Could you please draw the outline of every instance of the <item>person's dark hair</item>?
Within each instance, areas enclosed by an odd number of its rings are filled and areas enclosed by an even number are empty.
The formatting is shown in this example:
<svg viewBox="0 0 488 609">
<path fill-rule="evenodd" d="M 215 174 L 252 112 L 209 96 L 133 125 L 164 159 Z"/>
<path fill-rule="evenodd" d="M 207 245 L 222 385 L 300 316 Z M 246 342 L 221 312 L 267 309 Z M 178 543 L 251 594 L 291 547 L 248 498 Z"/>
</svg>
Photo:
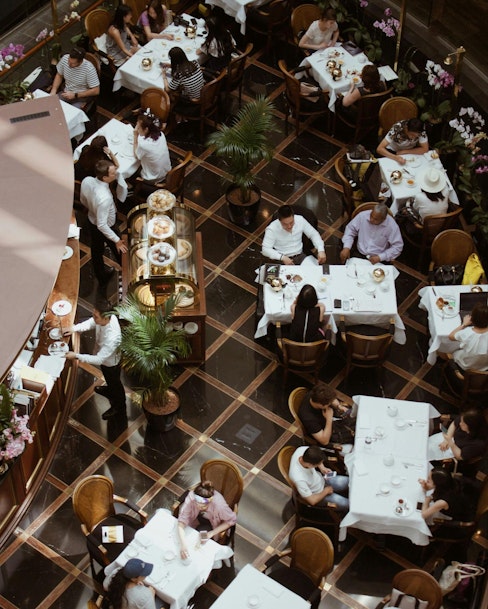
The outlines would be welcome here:
<svg viewBox="0 0 488 609">
<path fill-rule="evenodd" d="M 361 74 L 361 80 L 362 78 L 364 88 L 373 93 L 378 92 L 382 89 L 380 74 L 377 67 L 372 64 L 368 64 L 363 67 Z"/>
<path fill-rule="evenodd" d="M 440 499 L 444 499 L 446 495 L 455 489 L 455 482 L 450 472 L 443 468 L 434 468 L 431 472 L 431 476 L 435 489 L 434 487 L 433 497 L 434 501 Z"/>
<path fill-rule="evenodd" d="M 94 149 L 101 150 L 103 150 L 103 148 L 108 146 L 107 140 L 106 140 L 105 136 L 101 135 L 94 137 L 90 144 L 88 145 L 90 146 Z"/>
<path fill-rule="evenodd" d="M 166 13 L 164 9 L 160 0 L 150 0 L 147 5 L 147 13 L 149 25 L 151 32 L 159 33 L 163 29 L 165 22 Z M 149 11 L 152 7 L 156 14 L 156 19 L 150 16 Z"/>
<path fill-rule="evenodd" d="M 488 327 L 488 305 L 481 303 L 476 303 L 473 308 L 471 314 L 471 321 L 474 327 L 483 329 Z"/>
<path fill-rule="evenodd" d="M 283 205 L 279 207 L 277 213 L 279 221 L 280 220 L 288 218 L 292 216 L 294 216 L 294 212 L 290 205 Z"/>
<path fill-rule="evenodd" d="M 73 47 L 70 51 L 69 53 L 69 57 L 76 60 L 81 61 L 84 59 L 85 55 L 85 51 L 83 48 L 77 47 Z"/>
<path fill-rule="evenodd" d="M 420 134 L 424 132 L 425 128 L 423 121 L 417 118 L 411 118 L 407 120 L 406 126 L 407 130 L 416 133 Z"/>
<path fill-rule="evenodd" d="M 115 165 L 112 161 L 106 160 L 101 160 L 96 163 L 95 167 L 96 177 L 101 180 L 108 175 L 110 167 Z"/>
<path fill-rule="evenodd" d="M 217 47 L 218 57 L 227 57 L 230 59 L 234 46 L 231 34 L 220 17 L 213 11 L 206 20 L 206 26 L 208 33 L 204 46 L 207 50 L 211 44 L 214 40 Z"/>
<path fill-rule="evenodd" d="M 324 406 L 327 406 L 337 398 L 337 393 L 332 387 L 325 383 L 319 381 L 312 389 L 310 395 L 310 399 L 315 402 Z"/>
<path fill-rule="evenodd" d="M 117 8 L 114 14 L 111 25 L 120 31 L 122 31 L 125 27 L 124 19 L 127 15 L 132 14 L 132 10 L 129 6 L 124 4 L 120 4 Z"/>
<path fill-rule="evenodd" d="M 108 587 L 108 595 L 111 605 L 115 609 L 121 609 L 122 605 L 122 600 L 126 587 L 130 580 L 124 574 L 123 569 L 119 569 L 112 578 Z"/>
<path fill-rule="evenodd" d="M 303 286 L 298 295 L 296 305 L 299 308 L 306 309 L 310 309 L 316 306 L 318 302 L 317 294 L 315 289 L 311 284 L 307 284 Z"/>
<path fill-rule="evenodd" d="M 215 491 L 213 486 L 210 481 L 201 481 L 195 488 L 193 492 L 197 495 L 203 498 L 208 499 L 213 497 Z"/>
<path fill-rule="evenodd" d="M 309 446 L 303 454 L 302 458 L 306 463 L 317 466 L 324 461 L 324 454 L 320 447 L 313 445 L 314 446 Z"/>
<path fill-rule="evenodd" d="M 433 202 L 438 202 L 443 200 L 444 198 L 442 191 L 440 191 L 436 193 L 427 192 L 422 189 L 421 190 L 427 198 Z"/>
<path fill-rule="evenodd" d="M 488 424 L 483 412 L 475 408 L 471 408 L 461 413 L 461 418 L 467 426 L 469 431 L 469 436 L 473 438 L 488 439 Z"/>
<path fill-rule="evenodd" d="M 324 8 L 321 13 L 321 19 L 326 20 L 336 20 L 336 13 L 334 9 L 330 7 L 326 8 Z"/>
<path fill-rule="evenodd" d="M 139 123 L 144 130 L 148 130 L 147 136 L 144 136 L 154 140 L 158 140 L 161 135 L 161 125 L 160 120 L 147 109 L 146 111 L 139 114 L 137 119 L 137 123 Z"/>
<path fill-rule="evenodd" d="M 111 303 L 111 302 L 104 298 L 97 298 L 97 299 L 94 305 L 94 309 L 99 312 L 102 316 L 104 316 L 113 311 L 113 307 Z"/>
<path fill-rule="evenodd" d="M 176 78 L 183 76 L 189 76 L 195 72 L 200 69 L 198 65 L 188 59 L 184 51 L 180 47 L 176 46 L 171 48 L 168 55 L 170 60 L 171 64 L 172 75 Z"/>
</svg>

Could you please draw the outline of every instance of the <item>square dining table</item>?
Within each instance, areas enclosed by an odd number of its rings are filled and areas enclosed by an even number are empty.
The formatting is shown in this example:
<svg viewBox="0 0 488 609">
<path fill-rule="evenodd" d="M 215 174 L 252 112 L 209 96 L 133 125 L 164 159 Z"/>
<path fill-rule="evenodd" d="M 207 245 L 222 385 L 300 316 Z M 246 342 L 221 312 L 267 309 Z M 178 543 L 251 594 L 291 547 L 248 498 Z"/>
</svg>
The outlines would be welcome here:
<svg viewBox="0 0 488 609">
<path fill-rule="evenodd" d="M 79 142 L 86 129 L 85 123 L 89 122 L 90 119 L 82 109 L 66 102 L 60 98 L 61 106 L 68 130 L 70 139 L 76 138 Z M 49 96 L 49 94 L 39 89 L 37 89 L 33 92 L 34 98 L 39 98 Z"/>
<path fill-rule="evenodd" d="M 301 266 L 280 265 L 279 276 L 287 285 L 281 292 L 274 291 L 268 283 L 264 282 L 263 288 L 265 313 L 258 323 L 255 338 L 266 336 L 268 323 L 290 323 L 292 318 L 290 307 L 303 285 L 310 284 L 316 288 L 319 301 L 324 304 L 328 315 L 334 342 L 341 316 L 344 316 L 346 325 L 365 324 L 388 328 L 390 321 L 393 317 L 395 327 L 394 340 L 399 344 L 405 344 L 406 340 L 405 327 L 401 318 L 398 314 L 395 286 L 395 279 L 400 274 L 394 266 L 381 264 L 373 265 L 367 260 L 355 258 L 350 260 L 347 265 L 330 265 L 326 275 L 315 259 L 309 257 Z M 373 280 L 372 272 L 375 268 L 382 268 L 385 272 L 385 278 L 380 285 Z M 336 300 L 340 300 L 340 306 L 334 307 Z"/>
<path fill-rule="evenodd" d="M 420 289 L 419 294 L 420 298 L 419 307 L 428 312 L 428 322 L 430 335 L 428 356 L 426 361 L 431 365 L 435 365 L 437 357 L 437 352 L 446 353 L 451 353 L 460 347 L 460 342 L 449 340 L 449 334 L 462 323 L 459 313 L 460 294 L 470 292 L 472 286 L 468 285 L 451 285 L 449 286 L 428 286 Z M 436 304 L 437 298 L 442 298 L 452 303 L 452 309 L 439 309 Z M 488 292 L 488 286 L 482 284 L 481 288 L 483 292 Z"/>
<path fill-rule="evenodd" d="M 205 25 L 203 19 L 197 19 L 197 34 L 192 40 L 186 36 L 184 27 L 172 24 L 165 29 L 165 33 L 174 34 L 174 40 L 158 39 L 152 39 L 119 67 L 114 77 L 113 91 L 117 91 L 123 86 L 128 89 L 140 94 L 146 89 L 152 87 L 165 88 L 161 70 L 160 62 L 170 64 L 169 52 L 172 48 L 177 46 L 183 49 L 189 60 L 197 60 L 197 50 L 204 41 Z M 143 69 L 141 62 L 143 58 L 150 58 L 153 66 L 148 70 Z M 184 14 L 180 16 L 188 21 L 193 18 L 189 15 Z"/>
<path fill-rule="evenodd" d="M 350 479 L 350 510 L 341 522 L 341 539 L 345 539 L 347 527 L 352 527 L 376 534 L 391 534 L 405 537 L 418 545 L 428 545 L 430 531 L 417 506 L 423 499 L 424 495 L 418 479 L 427 477 L 429 469 L 427 453 L 430 419 L 440 416 L 438 412 L 430 403 L 417 402 L 361 395 L 353 397 L 354 404 L 353 413 L 357 408 L 356 430 L 354 451 L 345 457 Z M 404 506 L 401 512 L 396 511 L 401 498 Z"/>
<path fill-rule="evenodd" d="M 406 201 L 421 192 L 418 184 L 417 177 L 430 167 L 441 171 L 445 171 L 441 161 L 435 151 L 430 151 L 422 155 L 404 155 L 407 161 L 405 165 L 401 165 L 392 159 L 384 157 L 378 159 L 382 180 L 389 185 L 391 191 L 392 203 L 390 209 L 394 216 L 406 203 Z M 459 205 L 459 199 L 447 175 L 446 175 L 449 194 L 449 200 L 454 204 Z M 391 173 L 395 170 L 400 170 L 403 174 L 400 183 L 392 183 L 391 178 Z"/>
<path fill-rule="evenodd" d="M 116 119 L 112 119 L 88 138 L 74 150 L 73 157 L 75 161 L 79 158 L 83 147 L 91 142 L 94 137 L 101 135 L 105 136 L 110 150 L 116 154 L 119 164 L 119 168 L 117 172 L 117 182 L 116 191 L 117 197 L 122 203 L 126 200 L 128 192 L 128 187 L 126 179 L 134 174 L 139 167 L 140 161 L 133 155 L 133 127 Z"/>
<path fill-rule="evenodd" d="M 236 577 L 211 606 L 211 609 L 247 609 L 251 608 L 272 609 L 310 609 L 310 603 L 295 593 L 248 564 L 241 569 Z"/>
<path fill-rule="evenodd" d="M 365 54 L 361 52 L 355 55 L 350 54 L 340 43 L 334 47 L 320 50 L 315 52 L 301 62 L 300 66 L 311 68 L 310 69 L 311 74 L 323 90 L 329 91 L 329 110 L 335 112 L 335 104 L 338 93 L 345 94 L 349 89 L 352 77 L 357 79 L 357 86 L 360 86 L 361 82 L 360 75 L 364 66 L 370 62 Z M 340 65 L 342 72 L 342 78 L 334 80 L 327 66 L 328 60 L 333 60 Z M 397 75 L 389 66 L 385 66 L 379 69 L 380 73 L 386 81 L 396 79 Z"/>
<path fill-rule="evenodd" d="M 227 561 L 233 554 L 233 550 L 228 546 L 219 544 L 210 539 L 201 545 L 199 532 L 187 526 L 185 532 L 190 555 L 190 562 L 180 560 L 180 549 L 177 529 L 178 522 L 167 509 L 159 509 L 144 527 L 137 531 L 134 538 L 114 561 L 105 568 L 104 588 L 106 588 L 115 571 L 124 566 L 130 558 L 138 558 L 153 565 L 153 570 L 145 581 L 155 588 L 156 594 L 164 601 L 170 604 L 170 609 L 185 609 L 198 587 L 205 583 L 212 569 L 222 567 L 222 561 Z"/>
</svg>

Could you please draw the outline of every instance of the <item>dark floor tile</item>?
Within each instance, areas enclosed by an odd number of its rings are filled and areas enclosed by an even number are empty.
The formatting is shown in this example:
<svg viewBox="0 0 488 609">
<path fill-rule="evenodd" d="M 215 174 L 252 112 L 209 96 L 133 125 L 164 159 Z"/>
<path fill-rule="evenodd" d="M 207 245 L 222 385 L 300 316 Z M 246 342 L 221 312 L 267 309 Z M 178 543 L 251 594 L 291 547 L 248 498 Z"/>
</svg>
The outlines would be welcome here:
<svg viewBox="0 0 488 609">
<path fill-rule="evenodd" d="M 50 470 L 51 474 L 69 485 L 84 472 L 87 467 L 103 452 L 103 448 L 79 432 L 70 425 L 68 425 L 64 432 Z"/>
<path fill-rule="evenodd" d="M 428 349 L 428 337 L 420 333 L 406 325 L 406 344 L 401 345 L 397 343 L 393 342 L 388 356 L 388 361 L 392 362 L 402 369 L 414 375 L 425 362 Z"/>
<path fill-rule="evenodd" d="M 23 519 L 20 521 L 19 526 L 21 529 L 25 529 L 48 508 L 53 501 L 60 495 L 60 491 L 47 481 L 44 480 L 39 491 L 35 497 Z"/>
<path fill-rule="evenodd" d="M 438 410 L 440 414 L 445 414 L 455 412 L 455 408 L 444 400 L 444 399 L 437 394 L 432 393 L 418 386 L 416 386 L 409 394 L 405 399 L 415 401 L 426 402 L 432 404 Z"/>
<path fill-rule="evenodd" d="M 413 292 L 418 292 L 421 286 L 421 282 L 415 277 L 401 270 L 400 274 L 395 281 L 395 285 L 397 296 L 397 303 L 399 307 L 405 299 Z"/>
<path fill-rule="evenodd" d="M 115 493 L 122 496 L 130 499 L 135 502 L 155 483 L 148 477 L 115 455 L 112 455 L 95 473 L 106 476 L 114 481 Z"/>
<path fill-rule="evenodd" d="M 315 172 L 320 170 L 326 162 L 338 152 L 339 148 L 334 144 L 309 132 L 304 132 L 300 138 L 292 141 L 281 153 L 285 157 Z"/>
<path fill-rule="evenodd" d="M 205 259 L 218 266 L 225 258 L 231 254 L 243 243 L 244 239 L 240 234 L 211 219 L 208 219 L 197 228 L 202 234 L 202 239 L 204 244 L 203 249 L 203 255 Z"/>
<path fill-rule="evenodd" d="M 280 366 L 269 375 L 249 397 L 258 404 L 277 415 L 281 417 L 286 421 L 292 422 L 293 420 L 288 408 L 288 397 L 290 392 L 287 387 L 283 383 L 283 372 Z"/>
<path fill-rule="evenodd" d="M 419 308 L 419 299 L 414 302 L 405 312 L 404 317 L 409 318 L 424 326 L 428 326 L 428 317 L 427 312 Z"/>
<path fill-rule="evenodd" d="M 251 243 L 236 259 L 225 266 L 225 269 L 234 276 L 246 282 L 255 289 L 258 285 L 255 283 L 256 275 L 255 271 L 260 267 L 263 262 L 263 257 L 261 253 L 261 246 L 255 243 Z"/>
<path fill-rule="evenodd" d="M 321 182 L 317 181 L 312 184 L 310 188 L 296 200 L 297 205 L 301 205 L 314 212 L 320 222 L 327 224 L 332 224 L 342 213 L 343 206 L 342 195 L 340 192 Z"/>
<path fill-rule="evenodd" d="M 230 416 L 212 436 L 215 441 L 237 454 L 251 463 L 258 461 L 267 451 L 272 444 L 281 436 L 284 431 L 280 426 L 245 406 L 241 405 L 237 411 Z"/>
<path fill-rule="evenodd" d="M 243 90 L 243 94 L 253 99 L 260 95 L 268 96 L 277 86 L 282 84 L 282 79 L 278 76 L 273 74 L 259 66 L 251 64 L 247 69 L 248 80 L 244 83 Z"/>
<path fill-rule="evenodd" d="M 274 159 L 256 174 L 256 184 L 261 190 L 278 199 L 283 203 L 287 201 L 292 194 L 302 187 L 309 178 L 302 172 L 278 160 Z"/>
<path fill-rule="evenodd" d="M 281 474 L 278 467 L 278 461 L 277 457 L 275 458 L 271 458 L 269 462 L 265 466 L 263 469 L 264 472 L 286 485 L 288 484 Z M 297 432 L 298 435 L 294 435 L 285 442 L 286 446 L 293 446 L 298 447 L 303 445 L 303 442 L 300 436 L 300 431 Z M 291 512 L 294 513 L 294 509 L 291 505 Z"/>
<path fill-rule="evenodd" d="M 221 335 L 221 331 L 212 326 L 208 323 L 207 322 L 205 329 L 205 341 L 206 349 L 208 349 Z"/>
<path fill-rule="evenodd" d="M 179 389 L 183 411 L 182 415 L 186 423 L 202 432 L 228 407 L 233 399 L 219 390 L 211 384 L 196 376 L 191 376 Z"/>
<path fill-rule="evenodd" d="M 338 389 L 350 396 L 357 395 L 370 395 L 380 397 L 389 397 L 394 398 L 405 384 L 405 380 L 383 366 L 379 375 L 376 368 L 367 369 L 355 367 L 357 368 L 352 368 L 348 376 L 338 385 Z"/>
<path fill-rule="evenodd" d="M 250 292 L 234 284 L 230 281 L 222 277 L 218 277 L 210 283 L 206 289 L 206 298 L 209 315 L 216 320 L 229 326 L 255 301 L 255 296 Z"/>
<path fill-rule="evenodd" d="M 63 593 L 56 601 L 56 609 L 86 609 L 88 601 L 94 596 L 94 591 L 79 581 L 74 581 Z"/>
<path fill-rule="evenodd" d="M 216 600 L 217 596 L 206 587 L 202 586 L 203 587 L 198 588 L 196 592 L 191 601 L 191 603 L 194 603 L 194 607 L 200 609 L 209 609 Z"/>
<path fill-rule="evenodd" d="M 197 167 L 190 172 L 185 179 L 185 197 L 197 204 L 206 209 L 212 205 L 225 193 L 225 189 L 222 187 L 220 177 L 212 172 L 208 169 L 203 167 Z"/>
<path fill-rule="evenodd" d="M 275 351 L 275 342 L 268 342 L 267 338 L 265 337 L 261 339 L 254 339 L 254 335 L 256 331 L 258 321 L 256 317 L 256 313 L 254 311 L 247 319 L 238 329 L 239 334 L 251 340 L 256 340 L 257 344 L 258 344 L 270 350 L 270 357 Z"/>
</svg>

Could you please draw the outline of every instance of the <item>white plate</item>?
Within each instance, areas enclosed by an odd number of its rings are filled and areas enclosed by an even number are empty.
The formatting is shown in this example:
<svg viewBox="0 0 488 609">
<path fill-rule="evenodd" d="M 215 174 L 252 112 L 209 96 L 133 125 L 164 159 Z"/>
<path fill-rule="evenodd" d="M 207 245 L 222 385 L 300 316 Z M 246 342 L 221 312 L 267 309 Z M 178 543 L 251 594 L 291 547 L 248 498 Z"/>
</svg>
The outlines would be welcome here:
<svg viewBox="0 0 488 609">
<path fill-rule="evenodd" d="M 69 314 L 72 310 L 72 306 L 70 302 L 66 300 L 59 300 L 54 303 L 51 308 L 54 314 L 59 316 L 63 316 Z"/>
<path fill-rule="evenodd" d="M 457 301 L 454 295 L 445 294 L 438 297 L 443 299 L 444 303 L 448 303 L 449 304 L 444 304 L 442 308 L 437 307 L 437 298 L 434 304 L 435 310 L 437 314 L 444 318 L 450 318 L 455 317 L 458 313 L 456 303 Z"/>
<path fill-rule="evenodd" d="M 65 246 L 65 249 L 62 258 L 63 261 L 68 259 L 72 257 L 73 253 L 73 249 L 69 246 Z"/>
<path fill-rule="evenodd" d="M 174 560 L 176 557 L 176 553 L 171 550 L 167 550 L 169 551 L 165 551 L 163 555 L 163 559 L 168 562 Z"/>
<path fill-rule="evenodd" d="M 114 144 L 119 144 L 120 142 L 120 138 L 118 136 L 114 136 L 111 138 L 111 142 Z"/>
<path fill-rule="evenodd" d="M 167 266 L 171 264 L 175 261 L 176 255 L 176 250 L 172 246 L 165 242 L 161 242 L 151 247 L 148 252 L 148 258 L 151 264 L 156 266 L 163 267 Z M 165 260 L 159 260 L 159 255 L 162 254 L 165 256 Z"/>
<path fill-rule="evenodd" d="M 396 516 L 403 517 L 407 517 L 411 515 L 413 511 L 411 507 L 408 503 L 404 505 L 403 510 L 401 513 L 397 512 L 396 509 L 398 507 L 398 503 L 395 503 L 393 507 L 393 511 Z"/>
<path fill-rule="evenodd" d="M 406 156 L 407 166 L 413 168 L 419 168 L 422 163 L 422 162 L 418 156 L 419 155 L 412 155 L 410 156 Z"/>
<path fill-rule="evenodd" d="M 62 334 L 60 328 L 52 328 L 49 332 L 49 337 L 54 340 L 58 340 L 62 338 Z"/>
<path fill-rule="evenodd" d="M 390 492 L 390 488 L 388 484 L 384 483 L 385 484 L 380 485 L 379 489 L 379 493 L 384 496 L 388 495 Z"/>
<path fill-rule="evenodd" d="M 198 332 L 198 324 L 194 322 L 188 322 L 184 325 L 184 329 L 187 334 L 192 335 Z"/>
<path fill-rule="evenodd" d="M 247 597 L 247 603 L 248 607 L 252 608 L 256 608 L 260 607 L 261 603 L 260 597 L 257 595 L 251 595 Z"/>
<path fill-rule="evenodd" d="M 177 245 L 178 259 L 180 260 L 184 260 L 188 258 L 191 254 L 192 252 L 192 246 L 188 240 L 184 239 L 178 239 L 177 241 Z"/>
<path fill-rule="evenodd" d="M 159 215 L 154 217 L 149 221 L 148 226 L 148 233 L 152 238 L 159 239 L 165 239 L 169 238 L 174 234 L 175 230 L 175 225 L 173 221 L 168 216 L 164 215 Z"/>
<path fill-rule="evenodd" d="M 68 344 L 66 342 L 62 341 L 55 341 L 55 342 L 49 345 L 48 347 L 48 351 L 50 355 L 61 355 L 67 353 L 69 350 Z"/>
<path fill-rule="evenodd" d="M 407 426 L 407 424 L 405 420 L 401 419 L 397 419 L 396 421 L 395 419 L 395 427 L 398 429 L 405 429 Z"/>
<path fill-rule="evenodd" d="M 163 211 L 167 211 L 173 208 L 175 204 L 176 200 L 175 195 L 164 189 L 160 189 L 151 194 L 147 199 L 147 202 L 150 208 L 156 211 L 162 212 Z"/>
<path fill-rule="evenodd" d="M 391 484 L 395 487 L 399 487 L 400 486 L 402 482 L 402 478 L 399 476 L 392 476 L 390 480 Z"/>
</svg>

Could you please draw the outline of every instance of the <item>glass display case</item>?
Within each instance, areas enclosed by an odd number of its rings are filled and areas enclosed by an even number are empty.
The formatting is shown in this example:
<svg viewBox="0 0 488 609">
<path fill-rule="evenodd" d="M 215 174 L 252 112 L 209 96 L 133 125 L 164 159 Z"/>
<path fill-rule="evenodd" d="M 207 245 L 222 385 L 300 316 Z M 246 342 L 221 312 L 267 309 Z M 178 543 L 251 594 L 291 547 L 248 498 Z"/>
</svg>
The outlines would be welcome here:
<svg viewBox="0 0 488 609">
<path fill-rule="evenodd" d="M 200 234 L 195 232 L 194 218 L 190 209 L 183 205 L 178 205 L 173 194 L 165 190 L 157 190 L 148 197 L 147 202 L 132 209 L 128 216 L 128 254 L 124 256 L 123 273 L 124 292 L 133 294 L 142 305 L 151 308 L 162 305 L 171 294 L 179 295 L 173 322 L 177 328 L 183 327 L 187 333 L 192 347 L 192 355 L 184 361 L 200 362 L 204 360 L 205 343 L 204 339 L 205 317 L 206 313 L 203 286 L 203 263 Z"/>
</svg>

